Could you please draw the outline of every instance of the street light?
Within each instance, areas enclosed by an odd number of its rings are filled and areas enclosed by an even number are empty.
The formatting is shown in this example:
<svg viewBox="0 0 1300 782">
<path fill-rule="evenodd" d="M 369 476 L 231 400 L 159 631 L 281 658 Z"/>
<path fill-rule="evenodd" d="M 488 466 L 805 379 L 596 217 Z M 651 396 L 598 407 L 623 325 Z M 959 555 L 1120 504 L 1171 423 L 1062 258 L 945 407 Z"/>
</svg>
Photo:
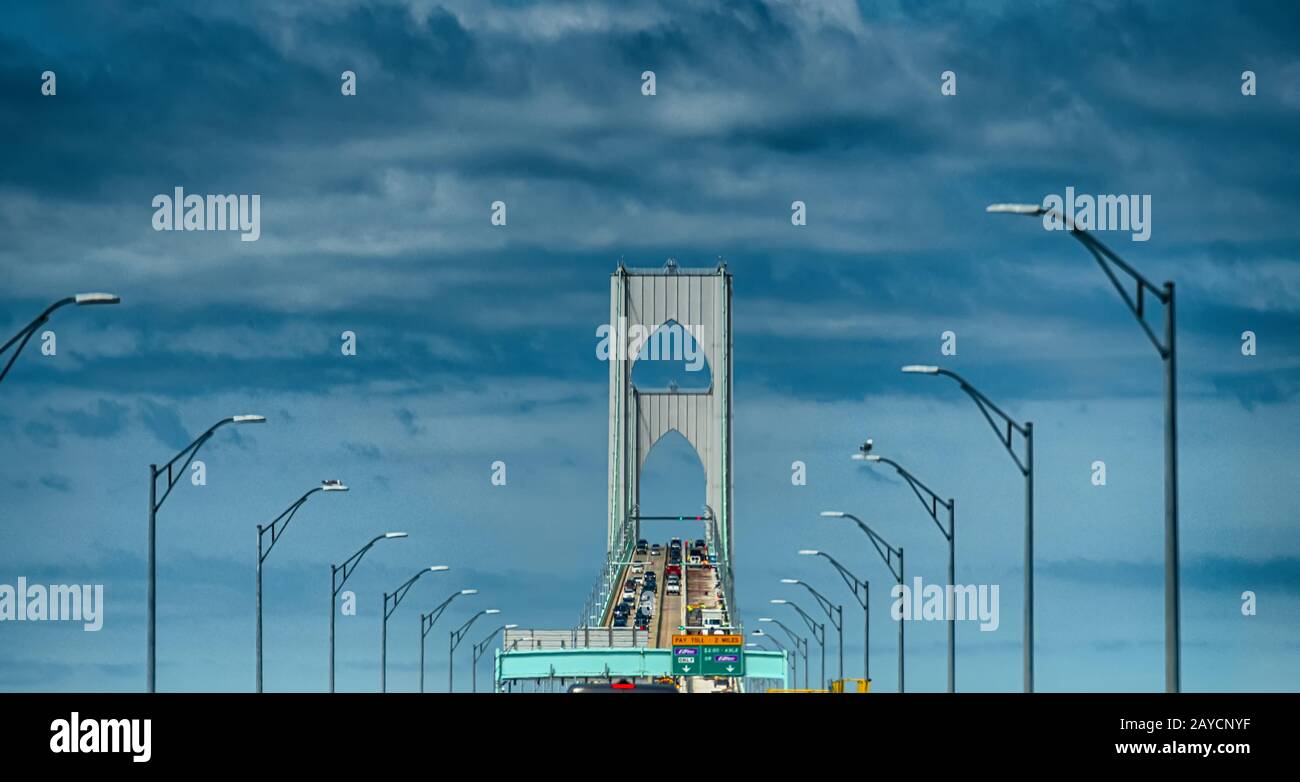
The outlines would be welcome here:
<svg viewBox="0 0 1300 782">
<path fill-rule="evenodd" d="M 518 628 L 518 624 L 506 624 L 497 628 L 488 636 L 472 647 L 472 692 L 477 692 L 477 686 L 476 681 L 478 661 L 486 651 L 487 647 L 496 636 L 501 631 Z"/>
<path fill-rule="evenodd" d="M 262 597 L 263 591 L 262 564 L 296 513 L 313 493 L 320 491 L 327 492 L 346 492 L 349 488 L 336 480 L 326 480 L 319 486 L 308 491 L 268 525 L 257 525 L 258 558 L 256 572 L 256 692 L 263 692 L 263 622 Z M 263 539 L 266 532 L 270 533 L 271 542 L 263 548 Z"/>
<path fill-rule="evenodd" d="M 868 537 L 879 555 L 895 578 L 901 588 L 904 583 L 904 551 L 902 547 L 894 548 L 858 517 L 842 511 L 822 511 L 819 516 L 826 518 L 846 518 L 855 522 Z M 900 616 L 898 620 L 898 692 L 905 692 L 904 665 L 905 637 L 905 620 Z M 893 565 L 896 558 L 897 568 Z"/>
<path fill-rule="evenodd" d="M 1165 387 L 1165 492 L 1165 668 L 1166 692 L 1179 692 L 1181 687 L 1180 662 L 1180 617 L 1178 525 L 1175 291 L 1173 281 L 1167 281 L 1159 288 L 1085 230 L 1079 228 L 1057 210 L 1048 210 L 1036 204 L 993 204 L 986 207 L 986 212 L 1018 214 L 1028 216 L 1052 215 L 1089 251 L 1132 313 L 1164 363 Z M 1145 319 L 1145 295 L 1148 291 L 1165 307 L 1164 340 L 1160 340 Z M 1131 296 L 1115 274 L 1116 267 L 1136 284 L 1136 294 Z M 1032 464 L 1032 451 L 1028 459 Z"/>
<path fill-rule="evenodd" d="M 456 597 L 478 594 L 478 589 L 468 588 L 452 593 L 449 597 L 427 614 L 421 614 L 420 664 L 419 691 L 424 693 L 425 654 L 426 637 L 443 613 Z"/>
<path fill-rule="evenodd" d="M 810 592 L 826 614 L 838 633 L 838 679 L 843 680 L 844 676 L 843 667 L 843 622 L 842 605 L 836 605 L 810 585 L 798 579 L 781 579 L 781 583 L 802 586 Z"/>
<path fill-rule="evenodd" d="M 760 629 L 756 629 L 751 632 L 752 637 L 769 640 L 786 659 L 787 665 L 791 665 L 792 669 L 792 681 L 797 688 L 797 655 L 791 653 L 791 651 L 775 638 L 766 634 Z M 749 643 L 745 646 L 764 649 L 760 644 L 754 643 Z M 790 663 L 793 659 L 794 663 Z"/>
<path fill-rule="evenodd" d="M 40 327 L 47 322 L 54 311 L 69 304 L 81 305 L 112 304 L 120 303 L 120 297 L 106 293 L 79 293 L 54 302 L 26 326 L 0 347 L 0 357 L 15 343 L 19 343 L 8 361 L 0 372 L 0 381 L 2 381 L 28 342 Z"/>
<path fill-rule="evenodd" d="M 465 636 L 471 625 L 480 617 L 486 615 L 493 615 L 501 613 L 498 609 L 492 608 L 482 610 L 470 618 L 458 629 L 449 633 L 449 652 L 448 665 L 449 687 L 448 692 L 454 692 L 454 673 L 453 669 L 454 653 Z"/>
<path fill-rule="evenodd" d="M 331 564 L 331 578 L 332 586 L 329 639 L 329 689 L 331 693 L 335 692 L 335 623 L 338 594 L 364 555 L 380 540 L 405 538 L 409 535 L 404 532 L 388 532 L 375 537 L 340 565 Z M 342 578 L 338 577 L 341 572 Z"/>
<path fill-rule="evenodd" d="M 812 633 L 813 638 L 819 642 L 821 653 L 821 658 L 819 670 L 820 682 L 819 687 L 825 685 L 825 624 L 817 622 L 799 606 L 792 601 L 781 599 L 772 599 L 768 602 L 774 605 L 788 605 L 799 613 Z"/>
<path fill-rule="evenodd" d="M 809 673 L 808 650 L 809 643 L 807 639 L 802 637 L 778 620 L 771 617 L 761 617 L 757 620 L 762 623 L 773 623 L 779 626 L 790 638 L 795 647 L 795 660 L 797 664 L 799 654 L 801 653 L 803 658 L 804 680 L 804 689 L 809 689 Z M 767 636 L 775 642 L 775 637 Z M 761 630 L 756 630 L 757 633 L 762 634 Z M 797 669 L 795 673 L 797 677 Z"/>
<path fill-rule="evenodd" d="M 818 550 L 802 549 L 798 553 L 805 556 L 821 556 L 829 561 L 852 591 L 855 598 L 864 610 L 864 679 L 870 680 L 869 663 L 870 618 L 869 603 L 869 582 L 859 579 L 844 567 L 832 556 Z"/>
<path fill-rule="evenodd" d="M 943 499 L 906 469 L 891 459 L 869 453 L 872 447 L 872 440 L 868 439 L 860 448 L 860 452 L 852 455 L 854 460 L 891 465 L 911 488 L 948 543 L 948 581 L 950 590 L 955 590 L 955 498 Z M 948 659 L 947 684 L 949 693 L 955 693 L 955 611 L 951 601 L 945 601 L 945 606 L 949 613 L 947 645 Z M 946 530 L 938 518 L 940 505 L 947 509 L 948 526 Z"/>
<path fill-rule="evenodd" d="M 164 471 L 156 465 L 150 464 L 150 495 L 148 521 L 148 583 L 147 602 L 148 608 L 147 647 L 147 692 L 155 693 L 156 650 L 156 514 L 184 473 L 200 448 L 210 439 L 218 428 L 226 424 L 263 423 L 267 420 L 261 415 L 236 415 L 218 421 L 164 465 L 167 478 L 167 487 L 160 499 L 157 495 L 157 481 Z M 183 458 L 185 463 L 178 469 L 173 470 L 174 465 Z M 83 294 L 94 296 L 109 296 L 109 294 Z"/>
<path fill-rule="evenodd" d="M 1034 692 L 1034 632 L 1033 625 L 1034 581 L 1033 422 L 1027 421 L 1022 425 L 1013 419 L 957 373 L 936 366 L 920 365 L 902 366 L 903 373 L 947 376 L 957 381 L 962 390 L 973 400 L 992 428 L 1003 446 L 1025 479 L 1024 564 L 1024 629 L 1023 652 L 1023 692 Z M 1013 434 L 1020 434 L 1024 443 L 1024 459 L 1017 455 L 1013 446 Z M 1002 421 L 1000 427 L 995 417 Z"/>
<path fill-rule="evenodd" d="M 381 637 L 381 692 L 386 692 L 386 655 L 387 623 L 389 618 L 418 579 L 429 572 L 444 572 L 450 569 L 447 565 L 434 565 L 420 570 L 391 593 L 385 592 L 384 597 Z M 388 607 L 390 596 L 392 600 L 392 607 Z"/>
</svg>

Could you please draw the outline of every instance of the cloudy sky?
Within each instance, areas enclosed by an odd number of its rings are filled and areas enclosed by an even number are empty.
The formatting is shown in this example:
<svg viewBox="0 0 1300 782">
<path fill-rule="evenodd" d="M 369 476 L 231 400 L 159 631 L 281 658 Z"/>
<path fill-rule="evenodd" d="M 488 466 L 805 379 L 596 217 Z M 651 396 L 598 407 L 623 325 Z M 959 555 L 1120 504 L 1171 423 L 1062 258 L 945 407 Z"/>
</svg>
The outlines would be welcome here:
<svg viewBox="0 0 1300 782">
<path fill-rule="evenodd" d="M 1100 270 L 1079 244 L 1028 219 L 985 215 L 985 204 L 1076 192 L 1151 196 L 1151 240 L 1098 235 L 1152 280 L 1178 284 L 1184 687 L 1199 690 L 1300 690 L 1300 542 L 1294 484 L 1300 465 L 1300 198 L 1294 175 L 1300 124 L 1300 10 L 1282 3 L 744 2 L 334 2 L 34 5 L 4 9 L 0 38 L 0 339 L 7 339 L 53 300 L 83 289 L 120 293 L 121 306 L 58 311 L 56 356 L 31 343 L 0 386 L 0 583 L 103 583 L 108 606 L 100 633 L 69 623 L 0 623 L 0 690 L 137 690 L 144 687 L 147 465 L 164 462 L 220 417 L 266 414 L 267 426 L 225 428 L 202 450 L 208 484 L 180 483 L 159 514 L 159 690 L 252 689 L 255 531 L 322 478 L 342 478 L 353 491 L 313 497 L 266 562 L 266 688 L 316 691 L 326 686 L 327 570 L 380 531 L 403 529 L 411 538 L 376 546 L 350 581 L 360 610 L 339 622 L 339 689 L 377 689 L 380 595 L 430 563 L 453 567 L 418 583 L 389 625 L 389 688 L 415 689 L 419 614 L 463 586 L 482 590 L 453 608 L 429 638 L 429 680 L 445 687 L 446 630 L 487 606 L 525 627 L 571 627 L 598 571 L 605 546 L 607 368 L 594 351 L 616 265 L 726 265 L 734 275 L 737 602 L 748 629 L 796 576 L 853 605 L 831 568 L 795 552 L 823 548 L 873 583 L 872 664 L 877 688 L 894 689 L 895 630 L 887 615 L 889 575 L 856 528 L 817 518 L 827 507 L 855 511 L 907 552 L 908 571 L 936 584 L 946 575 L 944 542 L 904 484 L 847 459 L 864 436 L 958 504 L 958 582 L 1000 586 L 1000 629 L 958 628 L 960 689 L 1020 689 L 1022 481 L 977 410 L 952 382 L 899 374 L 902 363 L 944 363 L 1037 429 L 1037 665 L 1039 690 L 1155 690 L 1163 688 L 1162 363 Z M 189 193 L 261 194 L 261 236 L 153 230 L 152 198 L 180 187 Z M 703 503 L 703 474 L 685 442 L 665 441 L 648 462 L 642 509 L 677 514 Z M 943 690 L 945 627 L 934 621 L 908 626 L 908 689 Z M 862 618 L 846 607 L 846 672 L 860 671 Z M 357 356 L 341 355 L 341 332 L 356 332 Z M 698 530 L 663 524 L 646 531 L 659 538 Z M 791 485 L 793 461 L 808 464 L 807 486 Z M 490 484 L 493 461 L 507 462 L 507 485 Z M 491 202 L 506 202 L 507 225 L 491 225 Z M 341 95 L 342 71 L 356 72 L 357 95 Z M 942 332 L 956 333 L 957 355 L 940 355 Z M 807 225 L 791 225 L 793 201 L 807 204 Z M 955 73 L 956 95 L 940 94 L 942 72 Z M 1106 462 L 1106 486 L 1092 485 L 1093 462 Z M 56 95 L 42 95 L 42 72 L 56 73 Z M 1257 95 L 1242 95 L 1244 70 L 1255 72 Z M 1256 333 L 1257 355 L 1241 353 L 1245 330 Z M 1242 615 L 1244 591 L 1256 593 L 1257 614 Z M 655 72 L 656 95 L 642 94 L 642 72 Z"/>
</svg>

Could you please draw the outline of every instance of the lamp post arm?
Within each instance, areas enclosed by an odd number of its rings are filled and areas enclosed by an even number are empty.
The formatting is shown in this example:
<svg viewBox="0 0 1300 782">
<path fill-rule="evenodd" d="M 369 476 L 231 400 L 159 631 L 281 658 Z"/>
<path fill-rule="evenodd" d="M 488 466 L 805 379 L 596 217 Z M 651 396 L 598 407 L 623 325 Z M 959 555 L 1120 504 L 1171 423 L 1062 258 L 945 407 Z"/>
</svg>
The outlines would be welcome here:
<svg viewBox="0 0 1300 782">
<path fill-rule="evenodd" d="M 491 642 L 504 628 L 504 626 L 497 628 L 488 636 L 473 646 L 473 660 L 476 665 L 481 657 L 486 651 Z"/>
<path fill-rule="evenodd" d="M 153 476 L 154 482 L 166 469 L 167 477 L 167 488 L 155 504 L 154 511 L 159 510 L 204 443 L 212 437 L 214 433 L 219 427 L 232 422 L 232 418 L 225 418 L 215 424 L 200 435 L 189 445 L 176 454 L 171 460 L 161 467 L 156 469 Z M 184 462 L 178 470 L 173 470 L 173 466 L 184 457 Z"/>
<path fill-rule="evenodd" d="M 832 624 L 837 630 L 840 629 L 840 623 L 836 621 L 834 609 L 836 608 L 835 604 L 814 588 L 804 582 L 800 581 L 799 583 L 812 594 L 824 612 L 826 613 Z"/>
<path fill-rule="evenodd" d="M 913 474 L 893 460 L 886 457 L 878 457 L 879 461 L 890 465 L 905 480 L 945 538 L 951 538 L 951 532 L 945 528 L 939 517 L 939 506 L 951 510 L 952 500 L 946 500 L 941 497 Z"/>
<path fill-rule="evenodd" d="M 818 622 L 800 607 L 796 604 L 792 602 L 785 603 L 795 609 L 806 623 L 813 635 L 820 643 L 824 643 L 824 637 L 825 625 Z"/>
<path fill-rule="evenodd" d="M 335 569 L 342 572 L 342 577 L 333 591 L 336 597 L 338 592 L 359 563 L 364 554 L 370 550 L 376 542 L 384 538 L 384 535 L 378 535 L 340 565 Z"/>
<path fill-rule="evenodd" d="M 1018 433 L 1024 438 L 1028 436 L 1026 427 L 1001 410 L 995 403 L 955 372 L 940 367 L 937 374 L 948 376 L 957 381 L 962 390 L 970 396 L 992 428 L 1001 443 L 1022 473 L 1028 475 L 1029 468 L 1023 459 L 1015 451 L 1013 445 L 1013 433 Z M 1002 426 L 994 420 L 994 416 L 1002 420 Z"/>
<path fill-rule="evenodd" d="M 901 583 L 903 576 L 901 569 L 902 554 L 901 549 L 896 549 L 890 545 L 864 522 L 855 516 L 845 513 L 844 517 L 851 519 L 868 535 L 873 545 L 895 578 Z M 899 567 L 894 566 L 897 559 Z"/>
<path fill-rule="evenodd" d="M 866 600 L 866 592 L 867 582 L 859 579 L 832 556 L 823 552 L 818 552 L 819 555 L 827 559 L 836 570 L 842 579 L 851 590 L 855 598 L 864 609 L 867 607 Z"/>
<path fill-rule="evenodd" d="M 385 592 L 385 619 L 389 618 L 412 587 L 417 580 L 426 573 L 431 572 L 428 568 L 423 568 L 405 582 L 390 594 Z M 387 598 L 391 596 L 393 598 L 392 603 L 392 607 L 388 609 L 388 602 Z"/>
<path fill-rule="evenodd" d="M 791 639 L 792 643 L 796 645 L 797 650 L 799 646 L 798 636 L 787 626 L 778 620 L 773 619 L 773 622 L 779 626 Z"/>
<path fill-rule="evenodd" d="M 451 633 L 451 648 L 453 652 L 463 640 L 469 628 L 479 617 L 486 613 L 481 611 L 468 620 L 459 628 Z"/>
<path fill-rule="evenodd" d="M 1070 232 L 1093 256 L 1162 358 L 1166 358 L 1170 351 L 1169 346 L 1162 343 L 1145 319 L 1145 293 L 1149 291 L 1165 306 L 1169 304 L 1169 295 L 1166 290 L 1154 284 L 1088 232 L 1071 225 Z M 1116 267 L 1132 279 L 1136 286 L 1136 294 L 1130 295 L 1116 275 L 1112 267 Z M 1054 209 L 1049 212 L 1064 223 L 1064 217 Z"/>
<path fill-rule="evenodd" d="M 258 525 L 258 536 L 263 536 L 266 532 L 270 532 L 271 536 L 270 544 L 265 547 L 260 559 L 264 561 L 298 510 L 303 506 L 310 496 L 322 488 L 316 487 L 310 490 L 297 500 L 267 526 Z"/>
<path fill-rule="evenodd" d="M 57 309 L 75 301 L 75 297 L 66 297 L 55 302 L 49 306 L 38 316 L 6 342 L 0 349 L 1 355 L 22 337 L 22 344 L 15 352 L 14 358 L 21 352 L 23 347 L 38 328 L 49 320 L 49 316 Z M 5 372 L 9 371 L 6 365 Z M 4 373 L 0 373 L 1 379 Z M 12 364 L 12 357 L 9 363 Z"/>
<path fill-rule="evenodd" d="M 422 625 L 422 637 L 426 636 L 431 630 L 441 616 L 455 598 L 461 595 L 461 591 L 457 591 L 428 613 L 421 615 Z"/>
</svg>

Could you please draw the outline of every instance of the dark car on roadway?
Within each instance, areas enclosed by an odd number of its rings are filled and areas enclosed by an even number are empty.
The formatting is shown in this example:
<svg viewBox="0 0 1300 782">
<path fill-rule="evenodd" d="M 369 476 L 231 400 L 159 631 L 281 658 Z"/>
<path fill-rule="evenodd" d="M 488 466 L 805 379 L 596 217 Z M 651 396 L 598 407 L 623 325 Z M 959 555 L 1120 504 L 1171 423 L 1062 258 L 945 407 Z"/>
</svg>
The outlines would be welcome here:
<svg viewBox="0 0 1300 782">
<path fill-rule="evenodd" d="M 569 686 L 568 691 L 570 693 L 677 693 L 678 689 L 674 684 L 657 682 L 639 684 L 625 680 L 620 680 L 616 682 L 600 682 L 576 683 Z"/>
</svg>

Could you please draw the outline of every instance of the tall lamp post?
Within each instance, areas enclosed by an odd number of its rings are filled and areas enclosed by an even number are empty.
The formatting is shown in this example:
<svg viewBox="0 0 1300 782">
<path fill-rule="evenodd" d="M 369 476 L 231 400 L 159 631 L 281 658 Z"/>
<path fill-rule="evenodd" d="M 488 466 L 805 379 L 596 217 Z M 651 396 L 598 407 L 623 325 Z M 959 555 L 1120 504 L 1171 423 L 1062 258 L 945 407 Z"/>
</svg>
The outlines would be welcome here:
<svg viewBox="0 0 1300 782">
<path fill-rule="evenodd" d="M 799 606 L 792 601 L 781 599 L 772 599 L 768 602 L 774 605 L 787 605 L 794 609 L 801 617 L 809 628 L 813 638 L 819 642 L 821 654 L 819 672 L 820 679 L 819 688 L 825 686 L 825 623 L 819 623 Z"/>
<path fill-rule="evenodd" d="M 868 439 L 860 448 L 860 453 L 851 455 L 854 460 L 888 464 L 907 482 L 948 543 L 948 582 L 950 590 L 955 590 L 955 498 L 943 499 L 906 469 L 891 459 L 869 453 L 872 447 L 872 440 Z M 950 604 L 944 602 L 949 614 L 947 625 L 947 688 L 949 693 L 955 693 L 955 612 Z M 939 510 L 941 506 L 946 509 L 948 525 L 946 530 L 939 518 Z"/>
<path fill-rule="evenodd" d="M 375 537 L 340 565 L 331 564 L 331 577 L 332 587 L 329 636 L 329 692 L 335 692 L 335 624 L 337 608 L 337 598 L 346 581 L 364 556 L 377 542 L 387 539 L 399 539 L 408 537 L 406 532 L 388 532 Z"/>
<path fill-rule="evenodd" d="M 518 624 L 506 624 L 500 626 L 492 631 L 493 632 L 481 641 L 473 645 L 472 650 L 472 692 L 477 692 L 477 668 L 479 660 L 486 651 L 488 646 L 497 635 L 503 631 L 517 628 Z"/>
<path fill-rule="evenodd" d="M 844 677 L 843 668 L 843 619 L 842 606 L 833 603 L 810 585 L 798 579 L 781 579 L 782 584 L 798 585 L 802 586 L 810 592 L 826 614 L 838 633 L 838 678 L 842 681 Z"/>
<path fill-rule="evenodd" d="M 809 672 L 808 651 L 809 643 L 807 639 L 802 637 L 778 620 L 770 617 L 760 617 L 758 621 L 764 623 L 773 623 L 779 626 L 790 638 L 795 648 L 795 661 L 802 653 L 804 676 L 804 689 L 809 689 Z M 772 639 L 775 643 L 775 638 L 771 636 L 766 636 Z"/>
<path fill-rule="evenodd" d="M 384 597 L 381 637 L 381 692 L 386 692 L 386 658 L 387 624 L 389 618 L 418 579 L 427 573 L 448 571 L 449 567 L 445 565 L 434 565 L 420 570 L 391 593 L 385 592 Z M 392 605 L 389 605 L 390 597 Z"/>
<path fill-rule="evenodd" d="M 480 616 L 500 614 L 498 609 L 493 608 L 481 610 L 464 623 L 461 627 L 449 633 L 449 652 L 448 665 L 449 687 L 448 692 L 454 692 L 454 673 L 453 669 L 454 653 L 472 625 Z"/>
<path fill-rule="evenodd" d="M 296 513 L 311 495 L 319 491 L 330 492 L 346 492 L 349 488 L 336 480 L 325 480 L 321 485 L 308 491 L 268 525 L 257 525 L 258 558 L 256 568 L 256 692 L 263 692 L 263 591 L 262 564 Z M 270 533 L 270 543 L 264 546 L 263 541 L 266 533 Z"/>
<path fill-rule="evenodd" d="M 1050 215 L 1056 223 L 1066 228 L 1088 250 L 1136 319 L 1164 363 L 1165 409 L 1164 444 L 1165 456 L 1165 552 L 1165 683 L 1167 692 L 1180 692 L 1180 610 L 1178 525 L 1175 289 L 1171 280 L 1158 287 L 1085 230 L 1079 228 L 1057 210 L 1048 210 L 1036 204 L 993 204 L 986 208 L 987 212 L 1039 216 Z M 1164 340 L 1160 339 L 1145 319 L 1145 300 L 1148 293 L 1164 306 Z M 1115 272 L 1118 268 L 1137 288 L 1131 296 Z M 1028 458 L 1032 465 L 1032 452 Z"/>
<path fill-rule="evenodd" d="M 1003 446 L 1025 479 L 1024 566 L 1024 630 L 1023 653 L 1023 692 L 1034 692 L 1034 533 L 1033 422 L 1027 421 L 1022 424 L 1013 419 L 957 373 L 936 366 L 924 365 L 909 365 L 902 368 L 903 373 L 947 376 L 957 381 L 961 389 L 973 400 L 992 428 Z M 1015 434 L 1021 435 L 1024 445 L 1023 459 L 1014 451 L 1013 442 Z"/>
<path fill-rule="evenodd" d="M 148 624 L 147 629 L 147 692 L 156 692 L 156 518 L 157 512 L 185 473 L 198 451 L 213 435 L 218 428 L 226 424 L 264 423 L 266 419 L 259 415 L 236 415 L 219 421 L 208 429 L 161 468 L 156 465 L 150 464 L 150 491 L 148 521 L 148 582 L 147 605 Z M 167 486 L 161 497 L 157 495 L 158 479 L 165 471 Z M 183 463 L 178 469 L 173 467 L 183 459 Z"/>
<path fill-rule="evenodd" d="M 869 600 L 869 582 L 858 578 L 838 562 L 834 557 L 822 551 L 807 549 L 798 551 L 799 555 L 824 557 L 837 571 L 852 591 L 855 598 L 864 611 L 864 679 L 870 681 L 869 660 L 870 619 Z"/>
<path fill-rule="evenodd" d="M 81 305 L 114 304 L 120 303 L 120 298 L 114 294 L 104 293 L 79 293 L 54 302 L 32 321 L 0 347 L 0 357 L 16 343 L 18 344 L 13 353 L 0 371 L 0 382 L 5 377 L 21 352 L 39 328 L 47 322 L 54 311 L 69 304 Z"/>
<path fill-rule="evenodd" d="M 765 633 L 760 629 L 756 629 L 751 632 L 752 637 L 769 640 L 786 658 L 787 665 L 792 667 L 792 673 L 791 680 L 797 688 L 797 668 L 793 667 L 792 661 L 797 662 L 797 655 L 792 653 L 788 648 L 774 637 Z M 764 649 L 759 643 L 749 643 L 745 646 Z"/>
<path fill-rule="evenodd" d="M 904 552 L 902 547 L 895 548 L 891 546 L 864 522 L 854 515 L 840 511 L 823 511 L 820 515 L 826 518 L 846 518 L 854 521 L 869 538 L 871 543 L 895 578 L 899 587 L 903 587 L 905 574 L 904 565 Z M 898 692 L 905 692 L 904 665 L 905 637 L 905 620 L 900 617 L 898 621 Z"/>
<path fill-rule="evenodd" d="M 421 614 L 420 668 L 419 685 L 419 692 L 424 693 L 425 655 L 426 637 L 446 609 L 457 597 L 478 594 L 478 589 L 468 588 L 452 593 L 449 597 L 427 614 Z"/>
</svg>

